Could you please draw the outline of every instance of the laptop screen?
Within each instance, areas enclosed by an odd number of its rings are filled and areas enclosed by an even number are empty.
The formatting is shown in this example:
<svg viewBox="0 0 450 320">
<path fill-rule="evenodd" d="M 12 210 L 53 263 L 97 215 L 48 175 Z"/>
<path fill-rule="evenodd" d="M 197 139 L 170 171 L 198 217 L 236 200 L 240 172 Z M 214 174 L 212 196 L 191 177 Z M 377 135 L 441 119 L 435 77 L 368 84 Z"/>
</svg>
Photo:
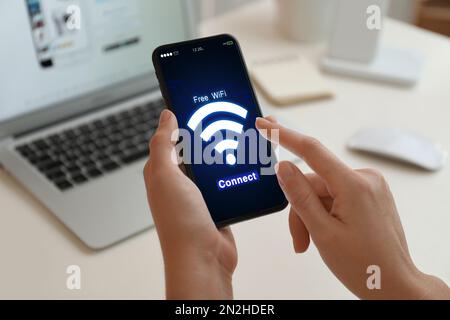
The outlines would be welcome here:
<svg viewBox="0 0 450 320">
<path fill-rule="evenodd" d="M 151 56 L 153 49 L 160 44 L 182 40 L 187 37 L 186 24 L 183 1 L 113 0 L 16 0 L 0 2 L 0 122 L 61 102 L 85 95 L 146 74 L 153 71 Z"/>
</svg>

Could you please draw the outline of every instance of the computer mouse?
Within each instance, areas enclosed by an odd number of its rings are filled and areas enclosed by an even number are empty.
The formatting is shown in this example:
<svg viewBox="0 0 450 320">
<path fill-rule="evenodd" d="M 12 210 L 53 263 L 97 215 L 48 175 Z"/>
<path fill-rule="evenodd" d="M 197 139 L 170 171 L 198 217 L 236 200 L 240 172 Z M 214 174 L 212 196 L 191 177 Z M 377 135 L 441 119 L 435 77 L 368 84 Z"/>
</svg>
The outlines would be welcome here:
<svg viewBox="0 0 450 320">
<path fill-rule="evenodd" d="M 366 128 L 359 131 L 349 139 L 348 145 L 349 149 L 365 152 L 392 159 L 409 163 L 420 167 L 427 170 L 434 171 L 441 169 L 445 164 L 447 159 L 448 153 L 440 144 L 434 142 L 418 133 L 406 131 L 396 128 Z"/>
</svg>

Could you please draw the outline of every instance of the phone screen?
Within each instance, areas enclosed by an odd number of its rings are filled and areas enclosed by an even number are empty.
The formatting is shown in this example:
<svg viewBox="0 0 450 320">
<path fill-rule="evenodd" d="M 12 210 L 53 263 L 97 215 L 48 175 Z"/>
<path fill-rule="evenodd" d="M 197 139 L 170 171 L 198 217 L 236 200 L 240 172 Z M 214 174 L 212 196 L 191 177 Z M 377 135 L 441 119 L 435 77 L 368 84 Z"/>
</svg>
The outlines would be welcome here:
<svg viewBox="0 0 450 320">
<path fill-rule="evenodd" d="M 287 202 L 279 186 L 274 170 L 276 158 L 269 142 L 261 136 L 255 127 L 255 121 L 261 114 L 238 43 L 234 38 L 228 35 L 217 36 L 157 47 L 153 54 L 153 60 L 163 96 L 168 107 L 176 115 L 180 131 L 180 138 L 177 152 L 182 155 L 188 174 L 200 190 L 215 223 L 220 226 L 281 210 L 286 206 Z"/>
</svg>

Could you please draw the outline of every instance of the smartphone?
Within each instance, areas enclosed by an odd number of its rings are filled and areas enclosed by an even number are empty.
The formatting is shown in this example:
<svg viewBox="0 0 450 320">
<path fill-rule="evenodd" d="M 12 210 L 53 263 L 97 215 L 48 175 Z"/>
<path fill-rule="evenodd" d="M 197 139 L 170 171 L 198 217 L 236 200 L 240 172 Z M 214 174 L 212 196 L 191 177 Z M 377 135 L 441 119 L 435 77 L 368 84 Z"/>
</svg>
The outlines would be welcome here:
<svg viewBox="0 0 450 320">
<path fill-rule="evenodd" d="M 287 206 L 287 201 L 278 183 L 274 170 L 276 156 L 269 141 L 263 138 L 254 126 L 256 118 L 262 116 L 238 42 L 234 37 L 226 34 L 160 46 L 154 50 L 152 58 L 162 95 L 167 107 L 176 115 L 180 131 L 181 154 L 188 175 L 200 189 L 215 224 L 219 227 L 282 210 Z"/>
</svg>

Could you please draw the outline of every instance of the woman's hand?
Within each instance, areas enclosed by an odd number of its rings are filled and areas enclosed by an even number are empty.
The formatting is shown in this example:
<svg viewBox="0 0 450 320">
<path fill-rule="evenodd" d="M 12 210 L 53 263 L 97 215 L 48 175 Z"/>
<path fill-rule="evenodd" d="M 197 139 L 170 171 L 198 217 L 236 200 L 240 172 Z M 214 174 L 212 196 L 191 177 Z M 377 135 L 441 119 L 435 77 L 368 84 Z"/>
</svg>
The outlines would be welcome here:
<svg viewBox="0 0 450 320">
<path fill-rule="evenodd" d="M 237 264 L 237 252 L 233 236 L 229 228 L 217 229 L 211 217 L 200 191 L 196 186 L 179 168 L 176 160 L 172 135 L 178 128 L 176 117 L 169 110 L 165 110 L 161 113 L 159 126 L 150 143 L 151 154 L 144 171 L 148 200 L 160 241 L 165 265 L 166 295 L 168 299 L 229 299 L 233 298 L 232 287 L 232 275 Z"/>
<path fill-rule="evenodd" d="M 285 128 L 273 121 L 258 118 L 256 122 L 258 129 L 278 130 L 280 144 L 292 152 L 303 158 L 316 173 L 305 175 L 291 162 L 279 162 L 277 174 L 281 186 L 291 205 L 289 224 L 296 252 L 303 252 L 308 248 L 310 236 L 317 247 L 325 263 L 343 284 L 360 298 L 401 299 L 450 298 L 450 291 L 446 284 L 439 279 L 422 273 L 416 267 L 411 258 L 404 233 L 392 194 L 386 181 L 380 173 L 369 169 L 353 170 L 347 166 L 315 139 Z M 373 265 L 380 267 L 381 289 L 370 290 L 367 285 L 367 268 Z"/>
</svg>

